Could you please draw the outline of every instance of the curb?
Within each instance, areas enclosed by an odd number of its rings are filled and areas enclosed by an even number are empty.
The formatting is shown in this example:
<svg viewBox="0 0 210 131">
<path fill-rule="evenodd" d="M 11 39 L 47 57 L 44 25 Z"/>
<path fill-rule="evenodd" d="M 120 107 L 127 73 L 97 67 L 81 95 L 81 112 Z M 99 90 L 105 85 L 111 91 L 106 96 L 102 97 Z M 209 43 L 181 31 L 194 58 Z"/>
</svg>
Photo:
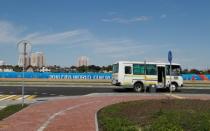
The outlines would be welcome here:
<svg viewBox="0 0 210 131">
<path fill-rule="evenodd" d="M 25 85 L 25 87 L 96 87 L 99 88 L 97 87 L 102 88 L 114 88 L 117 86 L 107 85 Z M 0 85 L 0 87 L 18 87 L 16 86 L 21 87 L 22 87 L 22 85 Z"/>
</svg>

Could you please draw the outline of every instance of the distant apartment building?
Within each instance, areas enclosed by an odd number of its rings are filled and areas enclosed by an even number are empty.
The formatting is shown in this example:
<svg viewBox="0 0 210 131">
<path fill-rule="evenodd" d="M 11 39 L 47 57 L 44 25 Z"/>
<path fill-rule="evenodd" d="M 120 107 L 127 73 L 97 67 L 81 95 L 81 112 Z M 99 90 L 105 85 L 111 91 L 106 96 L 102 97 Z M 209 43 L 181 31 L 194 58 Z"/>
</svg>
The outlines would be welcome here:
<svg viewBox="0 0 210 131">
<path fill-rule="evenodd" d="M 21 67 L 23 67 L 24 63 L 24 60 L 25 62 L 25 67 L 28 67 L 30 64 L 30 56 L 28 55 L 25 56 L 25 60 L 24 59 L 24 55 L 22 54 L 19 55 L 18 65 Z"/>
<path fill-rule="evenodd" d="M 13 72 L 13 68 L 11 66 L 7 66 L 5 61 L 1 60 L 0 61 L 0 72 Z M 5 67 L 4 68 L 4 66 L 5 66 Z"/>
<path fill-rule="evenodd" d="M 0 72 L 13 72 L 13 69 L 12 68 L 8 68 L 2 69 L 0 67 Z"/>
<path fill-rule="evenodd" d="M 33 52 L 35 53 L 31 53 L 31 64 L 32 66 L 41 67 L 45 66 L 45 58 L 43 53 L 41 52 Z"/>
<path fill-rule="evenodd" d="M 4 62 L 6 61 L 0 60 L 0 61 L 0 66 L 7 64 Z"/>
<path fill-rule="evenodd" d="M 77 65 L 78 67 L 83 66 L 88 66 L 89 65 L 89 61 L 88 57 L 84 56 L 82 56 L 78 58 Z"/>
</svg>

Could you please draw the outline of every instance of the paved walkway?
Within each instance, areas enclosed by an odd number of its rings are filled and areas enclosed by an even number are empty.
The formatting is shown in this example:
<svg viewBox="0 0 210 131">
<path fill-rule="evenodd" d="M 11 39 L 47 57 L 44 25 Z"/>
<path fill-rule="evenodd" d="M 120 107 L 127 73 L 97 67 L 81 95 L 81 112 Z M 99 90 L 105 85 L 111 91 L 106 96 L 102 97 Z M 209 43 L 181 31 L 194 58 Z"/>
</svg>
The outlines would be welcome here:
<svg viewBox="0 0 210 131">
<path fill-rule="evenodd" d="M 105 106 L 115 103 L 126 101 L 140 100 L 151 99 L 162 99 L 171 97 L 181 99 L 185 98 L 196 99 L 210 99 L 210 96 L 202 96 L 202 97 L 198 95 L 194 96 L 189 95 L 181 95 L 179 96 L 175 95 L 169 96 L 171 95 L 159 94 L 147 94 L 131 95 L 125 94 L 127 95 L 122 95 L 114 96 L 116 95 L 100 96 L 84 96 L 66 99 L 60 100 L 55 100 L 32 105 L 15 114 L 4 120 L 0 122 L 0 131 L 44 131 L 42 130 L 51 131 L 93 131 L 97 130 L 96 114 L 98 110 Z"/>
</svg>

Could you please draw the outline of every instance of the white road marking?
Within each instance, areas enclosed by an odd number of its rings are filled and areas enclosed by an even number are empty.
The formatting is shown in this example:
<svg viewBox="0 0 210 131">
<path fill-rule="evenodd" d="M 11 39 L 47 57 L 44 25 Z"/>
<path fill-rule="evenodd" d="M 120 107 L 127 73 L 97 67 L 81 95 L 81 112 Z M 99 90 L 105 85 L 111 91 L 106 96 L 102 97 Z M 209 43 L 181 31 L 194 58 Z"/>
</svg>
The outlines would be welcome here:
<svg viewBox="0 0 210 131">
<path fill-rule="evenodd" d="M 173 98 L 181 99 L 185 99 L 185 98 L 177 95 L 171 94 L 166 94 L 164 95 L 175 97 Z"/>
<path fill-rule="evenodd" d="M 14 100 L 12 101 L 17 100 L 21 100 L 22 99 L 22 95 L 0 95 L 0 101 L 9 100 Z M 25 99 L 30 100 L 35 98 L 33 97 L 37 97 L 34 95 L 25 95 L 24 98 Z"/>
<path fill-rule="evenodd" d="M 24 99 L 25 99 L 31 95 L 24 95 Z M 16 100 L 21 100 L 22 98 L 22 96 L 19 96 L 21 97 Z"/>
<path fill-rule="evenodd" d="M 0 106 L 0 110 L 1 110 L 7 106 Z"/>
<path fill-rule="evenodd" d="M 97 102 L 102 102 L 100 101 L 91 101 L 93 102 L 88 102 L 84 103 L 69 107 L 65 109 L 55 113 L 48 118 L 48 120 L 36 131 L 43 131 L 50 123 L 54 118 L 62 114 L 67 111 L 72 110 L 76 108 L 78 108 L 82 106 Z"/>
<path fill-rule="evenodd" d="M 11 96 L 4 97 L 0 99 L 0 101 L 2 101 L 10 98 L 16 96 L 14 95 L 9 95 Z"/>
</svg>

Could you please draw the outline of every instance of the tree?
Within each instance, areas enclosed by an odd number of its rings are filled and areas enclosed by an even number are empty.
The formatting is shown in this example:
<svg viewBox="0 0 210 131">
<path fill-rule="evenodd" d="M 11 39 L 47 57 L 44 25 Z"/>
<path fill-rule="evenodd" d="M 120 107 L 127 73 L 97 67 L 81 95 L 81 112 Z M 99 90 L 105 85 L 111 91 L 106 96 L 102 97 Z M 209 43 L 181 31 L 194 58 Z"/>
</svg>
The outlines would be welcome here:
<svg viewBox="0 0 210 131">
<path fill-rule="evenodd" d="M 55 72 L 56 73 L 61 72 L 61 67 L 56 65 L 52 66 L 47 67 L 52 71 L 50 72 Z"/>
<path fill-rule="evenodd" d="M 196 69 L 192 69 L 191 68 L 190 73 L 195 74 L 200 74 L 200 71 Z"/>
<path fill-rule="evenodd" d="M 189 70 L 188 69 L 184 69 L 183 71 L 182 69 L 182 74 L 189 74 Z"/>
<path fill-rule="evenodd" d="M 23 68 L 18 66 L 18 65 L 14 66 L 13 67 L 13 71 L 18 72 L 22 72 Z"/>
<path fill-rule="evenodd" d="M 75 66 L 71 66 L 70 68 L 70 72 L 76 73 L 77 71 L 77 67 Z"/>
<path fill-rule="evenodd" d="M 98 72 L 102 69 L 101 68 L 100 66 L 90 65 L 88 67 L 88 71 L 91 72 Z"/>
<path fill-rule="evenodd" d="M 77 68 L 77 71 L 81 73 L 87 72 L 87 66 L 81 66 Z"/>
</svg>

